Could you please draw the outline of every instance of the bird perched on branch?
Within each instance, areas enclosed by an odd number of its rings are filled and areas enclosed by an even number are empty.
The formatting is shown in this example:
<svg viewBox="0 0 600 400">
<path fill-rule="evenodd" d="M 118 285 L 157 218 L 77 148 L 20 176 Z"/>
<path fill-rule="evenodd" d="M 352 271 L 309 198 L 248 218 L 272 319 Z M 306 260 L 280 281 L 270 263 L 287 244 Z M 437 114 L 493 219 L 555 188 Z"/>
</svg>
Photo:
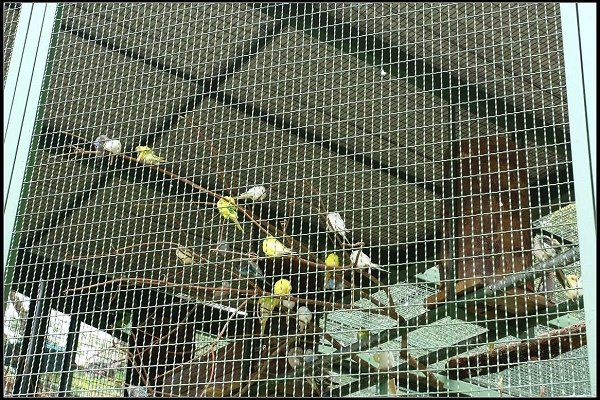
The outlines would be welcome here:
<svg viewBox="0 0 600 400">
<path fill-rule="evenodd" d="M 296 368 L 304 363 L 304 350 L 298 347 L 295 347 L 290 349 L 287 352 L 287 359 L 288 363 L 292 368 Z"/>
<path fill-rule="evenodd" d="M 292 289 L 292 285 L 290 281 L 283 278 L 278 280 L 275 284 L 273 288 L 273 294 L 280 296 L 286 296 L 291 294 Z M 281 299 L 281 305 L 287 309 L 290 310 L 294 308 L 295 302 L 290 301 L 286 299 Z"/>
<path fill-rule="evenodd" d="M 536 262 L 545 262 L 557 256 L 557 254 L 561 253 L 561 243 L 555 239 L 545 235 L 536 235 L 533 239 L 533 246 L 532 253 Z M 545 293 L 547 299 L 552 301 L 554 292 L 556 288 L 555 285 L 555 277 L 556 273 L 553 271 L 547 271 L 541 279 L 537 289 L 538 292 Z M 558 274 L 562 274 L 561 270 Z"/>
<path fill-rule="evenodd" d="M 378 351 L 373 355 L 373 359 L 378 365 L 378 369 L 383 370 L 388 370 L 393 367 L 396 363 L 396 358 L 393 352 L 389 351 Z"/>
<path fill-rule="evenodd" d="M 338 212 L 329 212 L 326 216 L 326 228 L 328 231 L 338 235 L 342 238 L 344 242 L 347 240 L 346 236 L 348 229 L 346 228 L 344 220 Z"/>
<path fill-rule="evenodd" d="M 533 248 L 532 253 L 535 258 L 537 262 L 545 262 L 555 257 L 562 252 L 561 247 L 562 247 L 561 243 L 557 240 L 548 236 L 544 235 L 536 235 L 533 239 Z"/>
<path fill-rule="evenodd" d="M 267 323 L 269 319 L 272 315 L 274 310 L 280 305 L 280 299 L 272 296 L 266 296 L 259 299 L 259 303 L 261 322 L 261 335 L 264 335 L 266 328 Z"/>
<path fill-rule="evenodd" d="M 301 332 L 305 331 L 309 323 L 311 322 L 312 318 L 312 313 L 309 308 L 305 306 L 302 306 L 298 308 L 297 313 L 297 320 L 299 328 Z"/>
<path fill-rule="evenodd" d="M 237 229 L 243 232 L 243 229 L 238 220 L 236 201 L 231 197 L 227 196 L 223 196 L 222 198 L 217 201 L 217 207 L 219 212 L 224 219 L 232 221 L 235 225 Z"/>
<path fill-rule="evenodd" d="M 338 255 L 334 253 L 330 253 L 326 256 L 325 263 L 325 264 L 329 269 L 334 270 L 338 267 L 340 266 L 340 260 Z"/>
<path fill-rule="evenodd" d="M 351 254 L 350 259 L 353 267 L 355 264 L 357 268 L 361 270 L 366 268 L 371 275 L 371 268 L 373 268 L 385 272 L 389 272 L 377 264 L 372 262 L 369 256 L 359 250 L 354 250 Z"/>
<path fill-rule="evenodd" d="M 166 160 L 158 155 L 149 147 L 139 145 L 135 149 L 138 154 L 137 160 L 142 162 L 147 165 L 158 165 L 162 162 L 165 162 Z"/>
<path fill-rule="evenodd" d="M 179 246 L 175 251 L 176 256 L 178 260 L 182 262 L 183 265 L 190 265 L 194 263 L 195 258 L 199 258 L 199 256 L 195 254 L 192 250 L 188 248 L 183 246 Z"/>
<path fill-rule="evenodd" d="M 327 290 L 337 289 L 340 290 L 344 288 L 343 281 L 341 280 L 337 280 L 334 272 L 340 265 L 340 260 L 338 255 L 334 253 L 329 253 L 325 260 L 325 265 L 331 270 L 325 271 L 324 289 Z"/>
<path fill-rule="evenodd" d="M 265 199 L 266 197 L 266 188 L 263 186 L 254 186 L 243 193 L 237 196 L 238 201 L 239 200 L 244 200 L 261 201 Z"/>
<path fill-rule="evenodd" d="M 92 144 L 97 151 L 107 152 L 111 154 L 120 154 L 122 151 L 122 146 L 121 142 L 117 139 L 111 139 L 106 135 L 99 135 Z"/>
<path fill-rule="evenodd" d="M 295 254 L 291 249 L 287 247 L 277 239 L 272 236 L 268 234 L 266 239 L 263 240 L 262 247 L 263 252 L 269 257 L 282 257 L 282 256 Z"/>
<path fill-rule="evenodd" d="M 566 294 L 569 299 L 574 300 L 583 295 L 583 285 L 582 278 L 575 275 L 571 274 L 566 276 L 567 286 L 566 290 Z"/>
</svg>

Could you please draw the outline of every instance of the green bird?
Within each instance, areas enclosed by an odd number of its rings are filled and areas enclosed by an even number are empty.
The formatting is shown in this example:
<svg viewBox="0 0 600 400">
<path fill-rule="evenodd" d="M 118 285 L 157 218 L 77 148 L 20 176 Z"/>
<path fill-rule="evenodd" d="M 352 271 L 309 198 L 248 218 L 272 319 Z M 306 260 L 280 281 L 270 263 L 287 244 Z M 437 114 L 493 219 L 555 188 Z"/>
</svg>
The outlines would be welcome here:
<svg viewBox="0 0 600 400">
<path fill-rule="evenodd" d="M 218 200 L 217 205 L 218 210 L 222 217 L 233 222 L 240 231 L 244 231 L 238 220 L 236 202 L 234 198 L 227 196 L 225 196 Z"/>
<path fill-rule="evenodd" d="M 266 328 L 267 323 L 274 310 L 279 306 L 280 302 L 279 298 L 271 296 L 266 296 L 259 299 L 260 314 L 261 320 L 261 335 L 264 335 Z"/>
<path fill-rule="evenodd" d="M 157 154 L 150 147 L 144 146 L 137 146 L 135 150 L 138 154 L 137 161 L 141 161 L 145 164 L 150 165 L 158 165 L 162 162 L 167 161 L 162 157 Z"/>
</svg>

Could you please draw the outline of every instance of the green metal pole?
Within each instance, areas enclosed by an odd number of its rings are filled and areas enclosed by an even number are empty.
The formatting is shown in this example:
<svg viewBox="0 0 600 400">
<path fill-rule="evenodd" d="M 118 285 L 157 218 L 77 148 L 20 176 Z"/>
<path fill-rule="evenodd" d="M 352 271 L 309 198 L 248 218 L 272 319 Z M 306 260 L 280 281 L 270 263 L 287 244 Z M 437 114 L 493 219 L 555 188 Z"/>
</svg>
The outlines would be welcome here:
<svg viewBox="0 0 600 400">
<path fill-rule="evenodd" d="M 582 279 L 584 283 L 584 300 L 591 395 L 596 396 L 596 311 L 596 270 L 597 266 L 596 243 L 596 92 L 596 4 L 561 3 L 561 20 L 567 92 L 569 123 L 573 161 L 574 178 Z"/>
</svg>

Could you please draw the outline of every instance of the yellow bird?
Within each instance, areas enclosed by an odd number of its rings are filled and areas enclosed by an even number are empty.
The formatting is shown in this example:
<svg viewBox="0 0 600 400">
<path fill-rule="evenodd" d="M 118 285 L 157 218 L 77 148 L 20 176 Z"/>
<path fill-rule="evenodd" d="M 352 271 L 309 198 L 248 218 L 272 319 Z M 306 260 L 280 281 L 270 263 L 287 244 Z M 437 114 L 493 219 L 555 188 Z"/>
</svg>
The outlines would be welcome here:
<svg viewBox="0 0 600 400">
<path fill-rule="evenodd" d="M 165 162 L 165 159 L 156 154 L 150 147 L 144 146 L 137 146 L 135 150 L 138 154 L 137 161 L 141 161 L 145 164 L 150 165 L 158 165 L 162 162 Z"/>
<path fill-rule="evenodd" d="M 277 281 L 274 286 L 273 293 L 279 296 L 286 296 L 290 294 L 292 290 L 292 286 L 290 281 L 286 279 L 282 278 Z M 289 310 L 293 309 L 295 306 L 295 302 L 285 299 L 281 299 L 281 305 Z"/>
<path fill-rule="evenodd" d="M 243 232 L 243 229 L 238 220 L 236 202 L 234 198 L 227 196 L 225 196 L 218 200 L 217 205 L 218 210 L 222 217 L 233 222 L 239 230 Z"/>
<path fill-rule="evenodd" d="M 282 243 L 271 235 L 267 235 L 267 239 L 263 240 L 262 246 L 263 252 L 269 257 L 282 257 L 282 256 L 294 254 L 292 250 L 288 248 Z"/>
<path fill-rule="evenodd" d="M 267 323 L 269 318 L 273 313 L 274 309 L 278 307 L 281 301 L 278 298 L 270 296 L 265 297 L 261 297 L 259 300 L 260 311 L 261 323 L 261 336 L 265 333 Z"/>
<path fill-rule="evenodd" d="M 330 269 L 330 271 L 325 271 L 325 290 L 330 289 L 343 289 L 343 284 L 340 285 L 336 280 L 333 270 L 334 270 L 340 266 L 340 260 L 338 255 L 334 253 L 329 253 L 325 259 L 325 263 L 326 267 Z"/>
<path fill-rule="evenodd" d="M 292 286 L 290 281 L 286 279 L 282 278 L 277 281 L 274 286 L 274 294 L 277 295 L 288 295 L 290 294 L 292 290 Z"/>
<path fill-rule="evenodd" d="M 338 255 L 334 253 L 329 253 L 331 254 L 328 254 L 325 260 L 325 264 L 328 268 L 333 269 L 335 269 L 340 266 L 340 260 Z"/>
</svg>

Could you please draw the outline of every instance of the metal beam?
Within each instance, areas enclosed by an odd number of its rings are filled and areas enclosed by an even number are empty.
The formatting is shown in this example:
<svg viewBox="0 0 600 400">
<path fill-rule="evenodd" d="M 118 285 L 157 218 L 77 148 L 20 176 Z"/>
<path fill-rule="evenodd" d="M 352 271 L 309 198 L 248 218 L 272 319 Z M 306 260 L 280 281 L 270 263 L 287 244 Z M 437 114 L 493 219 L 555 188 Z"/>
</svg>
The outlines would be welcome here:
<svg viewBox="0 0 600 400">
<path fill-rule="evenodd" d="M 587 342 L 591 395 L 596 396 L 596 385 L 596 267 L 596 124 L 596 4 L 560 3 L 561 17 L 569 119 L 572 153 L 577 155 L 573 160 L 579 243 L 581 260 L 581 276 L 585 283 L 584 300 L 588 342 Z"/>
<path fill-rule="evenodd" d="M 21 10 L 4 92 L 4 205 L 3 209 L 4 225 L 4 239 L 3 262 L 4 286 L 3 308 L 6 304 L 12 277 L 12 269 L 8 268 L 11 243 L 18 243 L 16 236 L 13 241 L 13 232 L 17 231 L 16 226 L 19 202 L 27 188 L 23 185 L 30 148 L 36 123 L 41 115 L 42 91 L 47 82 L 45 75 L 53 34 L 54 25 L 58 4 L 23 4 Z"/>
</svg>

